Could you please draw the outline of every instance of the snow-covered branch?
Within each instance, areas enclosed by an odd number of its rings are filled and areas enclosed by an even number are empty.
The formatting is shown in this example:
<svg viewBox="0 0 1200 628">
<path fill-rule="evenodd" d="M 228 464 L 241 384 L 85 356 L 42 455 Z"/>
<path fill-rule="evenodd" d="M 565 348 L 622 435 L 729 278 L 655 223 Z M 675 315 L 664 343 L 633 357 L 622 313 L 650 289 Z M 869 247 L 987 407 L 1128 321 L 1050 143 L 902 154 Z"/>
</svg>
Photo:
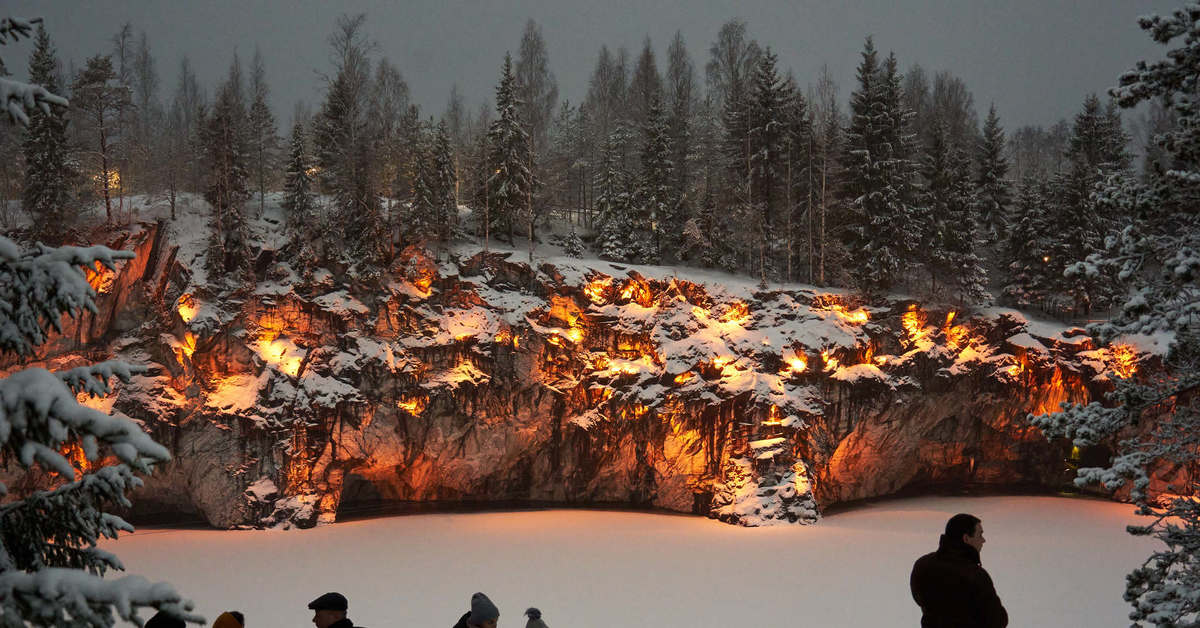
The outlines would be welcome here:
<svg viewBox="0 0 1200 628">
<path fill-rule="evenodd" d="M 103 246 L 82 247 L 68 246 L 53 248 L 40 245 L 37 253 L 23 255 L 18 245 L 0 235 L 0 352 L 13 352 L 23 355 L 31 353 L 33 347 L 45 342 L 49 328 L 61 330 L 60 319 L 64 313 L 74 316 L 83 308 L 95 312 L 95 291 L 88 282 L 84 270 L 94 270 L 97 262 L 114 271 L 118 261 L 132 259 L 135 254 L 127 251 L 116 251 Z"/>
</svg>

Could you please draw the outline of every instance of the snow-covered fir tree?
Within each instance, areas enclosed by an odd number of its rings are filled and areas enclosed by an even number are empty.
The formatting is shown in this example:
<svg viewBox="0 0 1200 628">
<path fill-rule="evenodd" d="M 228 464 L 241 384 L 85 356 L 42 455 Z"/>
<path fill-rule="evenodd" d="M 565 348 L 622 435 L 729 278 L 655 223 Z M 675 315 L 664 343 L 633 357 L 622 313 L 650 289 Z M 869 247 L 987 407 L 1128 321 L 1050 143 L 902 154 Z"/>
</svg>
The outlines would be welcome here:
<svg viewBox="0 0 1200 628">
<path fill-rule="evenodd" d="M 570 232 L 563 243 L 563 250 L 566 255 L 573 258 L 579 259 L 583 257 L 586 249 L 584 244 L 576 229 L 572 227 Z"/>
<path fill-rule="evenodd" d="M 421 241 L 442 247 L 449 241 L 456 210 L 454 203 L 454 174 L 448 136 L 444 122 L 427 129 L 421 134 L 419 143 L 412 149 L 416 160 L 416 176 L 413 186 L 413 196 L 409 224 L 409 235 Z"/>
<path fill-rule="evenodd" d="M 1115 233 L 1124 217 L 1097 204 L 1093 191 L 1099 182 L 1113 175 L 1129 176 L 1129 156 L 1126 147 L 1128 139 L 1121 128 L 1119 115 L 1103 108 L 1098 98 L 1093 95 L 1088 97 L 1072 125 L 1066 155 L 1069 162 L 1068 169 L 1056 175 L 1052 182 L 1053 195 L 1048 199 L 1055 221 L 1050 225 L 1056 237 L 1047 263 L 1054 278 L 1052 289 L 1064 297 L 1052 306 L 1060 313 L 1088 314 L 1094 309 L 1108 309 L 1115 295 L 1113 278 L 1100 275 L 1067 277 L 1065 270 L 1103 248 L 1106 238 Z"/>
<path fill-rule="evenodd" d="M 794 78 L 789 75 L 785 81 L 783 91 L 786 98 L 784 109 L 784 131 L 782 147 L 782 178 L 783 194 L 782 205 L 784 242 L 783 279 L 793 281 L 799 268 L 808 269 L 807 280 L 811 283 L 815 281 L 816 253 L 817 212 L 819 187 L 814 166 L 814 141 L 813 118 L 809 110 L 807 99 L 796 88 Z"/>
<path fill-rule="evenodd" d="M 1007 225 L 1007 235 L 1003 241 L 1000 258 L 1004 271 L 1003 297 L 1007 303 L 1017 307 L 1044 307 L 1050 295 L 1055 278 L 1049 265 L 1052 248 L 1051 213 L 1048 208 L 1049 186 L 1043 177 L 1031 175 L 1022 181 L 1016 201 L 1012 205 L 1005 221 Z"/>
<path fill-rule="evenodd" d="M 66 120 L 54 113 L 35 108 L 30 114 L 22 145 L 26 165 L 23 195 L 23 208 L 31 216 L 36 238 L 50 243 L 63 238 L 76 223 L 76 213 L 71 196 L 72 181 L 75 175 L 68 154 L 69 149 L 66 133 Z M 59 93 L 63 87 L 59 79 L 60 69 L 49 35 L 43 26 L 38 26 L 29 69 L 30 80 L 53 93 Z"/>
<path fill-rule="evenodd" d="M 673 180 L 673 168 L 667 123 L 660 99 L 657 95 L 652 97 L 643 130 L 643 141 L 641 153 L 641 175 L 637 192 L 634 230 L 638 237 L 638 250 L 637 257 L 642 263 L 661 264 L 665 253 L 676 248 L 678 234 L 682 226 L 679 213 L 679 203 L 674 193 Z"/>
<path fill-rule="evenodd" d="M 8 499 L 0 507 L 0 624 L 8 628 L 67 626 L 110 628 L 117 617 L 140 625 L 142 608 L 156 608 L 187 621 L 203 623 L 203 618 L 191 614 L 192 605 L 165 583 L 151 584 L 142 577 L 104 578 L 106 571 L 124 569 L 116 555 L 96 548 L 99 540 L 133 530 L 125 521 L 105 510 L 130 505 L 125 493 L 142 485 L 135 472 L 149 472 L 152 464 L 170 459 L 167 450 L 152 440 L 137 423 L 125 417 L 109 415 L 78 403 L 77 394 L 107 395 L 113 376 L 126 380 L 146 369 L 112 361 L 54 373 L 42 368 L 29 368 L 0 379 L 0 456 L 33 473 L 57 474 L 56 487 Z M 100 246 L 47 248 L 27 253 L 6 237 L 0 237 L 0 354 L 29 355 L 57 329 L 64 314 L 77 315 L 82 310 L 96 311 L 95 292 L 84 275 L 103 266 L 112 269 L 134 255 Z M 34 108 L 47 115 L 51 104 L 66 106 L 67 101 L 41 86 L 0 79 L 11 121 L 28 125 Z M 29 35 L 35 20 L 0 18 L 0 45 Z M 96 470 L 85 473 L 75 467 L 63 452 L 75 448 Z M 7 487 L 0 482 L 0 496 L 7 496 Z M 110 455 L 117 464 L 103 464 Z"/>
<path fill-rule="evenodd" d="M 285 176 L 283 207 L 285 211 L 285 225 L 292 241 L 297 244 L 300 258 L 315 261 L 311 241 L 317 235 L 315 227 L 318 220 L 316 199 L 313 190 L 313 183 L 310 171 L 312 164 L 308 155 L 306 133 L 302 120 L 297 120 L 293 123 L 289 159 Z"/>
<path fill-rule="evenodd" d="M 1006 231 L 1005 219 L 1011 202 L 1010 184 L 1007 179 L 1008 171 L 1005 136 L 994 105 L 991 105 L 983 127 L 983 135 L 976 158 L 977 174 L 975 181 L 978 192 L 980 235 L 990 241 L 994 241 L 1004 238 Z"/>
<path fill-rule="evenodd" d="M 265 205 L 265 195 L 274 169 L 279 140 L 276 122 L 268 101 L 269 93 L 261 52 L 256 49 L 252 64 L 250 87 L 252 100 L 249 107 L 247 120 L 248 160 L 252 174 L 254 188 L 259 197 L 259 214 L 263 212 Z"/>
<path fill-rule="evenodd" d="M 519 117 L 520 104 L 515 89 L 515 81 L 512 71 L 511 56 L 506 54 L 500 81 L 496 90 L 496 105 L 497 119 L 488 131 L 489 163 L 494 170 L 487 182 L 490 207 L 489 219 L 492 224 L 497 226 L 513 241 L 515 225 L 527 211 L 535 183 L 531 167 L 530 139 Z"/>
<path fill-rule="evenodd" d="M 637 242 L 639 238 L 634 226 L 632 189 L 631 176 L 624 170 L 626 147 L 629 141 L 629 133 L 623 126 L 619 126 L 609 136 L 602 148 L 600 170 L 598 175 L 596 204 L 598 212 L 596 245 L 598 252 L 603 258 L 615 261 L 631 261 L 638 253 Z"/>
<path fill-rule="evenodd" d="M 201 119 L 206 177 L 205 198 L 213 209 L 212 220 L 213 231 L 207 259 L 208 266 L 216 271 L 226 272 L 244 268 L 249 262 L 248 237 L 244 204 L 250 199 L 245 107 L 239 96 L 239 77 L 235 60 L 227 80 L 220 90 L 213 108 Z"/>
<path fill-rule="evenodd" d="M 989 300 L 986 288 L 986 274 L 981 260 L 976 252 L 977 230 L 975 212 L 976 200 L 975 191 L 970 179 L 969 160 L 964 152 L 951 146 L 948 130 L 943 123 L 935 129 L 924 171 L 925 187 L 923 196 L 925 236 L 922 241 L 921 256 L 932 281 L 932 291 L 935 295 L 943 288 L 949 289 L 954 299 L 960 304 L 982 304 Z"/>
<path fill-rule="evenodd" d="M 170 460 L 169 454 L 128 417 L 110 415 L 78 403 L 77 394 L 108 395 L 113 377 L 126 381 L 147 369 L 109 360 L 56 373 L 32 367 L 0 379 L 0 450 L 5 458 L 34 473 L 57 474 L 57 486 L 0 504 L 0 625 L 11 628 L 34 626 L 73 626 L 110 628 L 116 618 L 139 623 L 145 619 L 138 612 L 147 607 L 161 609 L 190 621 L 204 621 L 190 613 L 192 605 L 165 583 L 151 584 L 141 577 L 103 578 L 107 571 L 124 569 L 116 556 L 96 547 L 99 541 L 134 529 L 109 509 L 131 506 L 126 494 L 142 485 L 137 473 L 149 473 L 154 463 Z M 100 246 L 48 248 L 25 254 L 11 241 L 0 236 L 0 354 L 28 355 L 57 328 L 62 315 L 95 310 L 95 293 L 84 276 L 100 264 L 111 269 L 134 255 Z M 95 469 L 86 473 L 75 467 L 63 452 L 78 449 Z M 102 464 L 106 456 L 114 456 L 118 464 Z M 0 483 L 0 496 L 7 492 Z"/>
<path fill-rule="evenodd" d="M 449 241 L 458 216 L 455 195 L 457 184 L 456 175 L 450 138 L 446 123 L 442 119 L 435 128 L 432 149 L 433 177 L 433 200 L 437 213 L 437 239 L 444 246 Z"/>
<path fill-rule="evenodd" d="M 900 279 L 909 264 L 916 247 L 913 227 L 920 226 L 913 203 L 913 180 L 910 155 L 914 154 L 912 138 L 907 129 L 908 115 L 902 104 L 898 72 L 893 54 L 881 68 L 872 40 L 868 37 L 857 72 L 858 86 L 851 96 L 851 120 L 844 139 L 843 176 L 843 194 L 850 207 L 849 244 L 854 251 L 852 272 L 857 286 L 866 293 L 885 292 Z"/>
<path fill-rule="evenodd" d="M 1118 209 L 1136 218 L 1120 231 L 1105 255 L 1093 255 L 1075 271 L 1082 274 L 1098 274 L 1104 266 L 1111 267 L 1130 290 L 1118 317 L 1093 329 L 1103 340 L 1110 341 L 1123 334 L 1162 334 L 1171 341 L 1163 370 L 1118 380 L 1108 399 L 1033 419 L 1049 435 L 1069 438 L 1077 447 L 1116 443 L 1115 455 L 1107 467 L 1079 469 L 1078 484 L 1098 483 L 1110 488 L 1128 486 L 1147 523 L 1128 527 L 1132 534 L 1156 538 L 1164 544 L 1127 577 L 1124 599 L 1134 606 L 1129 618 L 1138 626 L 1191 626 L 1200 621 L 1200 507 L 1194 481 L 1172 487 L 1170 496 L 1151 493 L 1151 473 L 1192 467 L 1200 461 L 1200 415 L 1195 402 L 1195 391 L 1200 384 L 1200 298 L 1200 222 L 1195 211 L 1200 195 L 1200 104 L 1192 86 L 1200 75 L 1200 43 L 1194 35 L 1200 27 L 1200 6 L 1190 5 L 1165 16 L 1140 17 L 1139 24 L 1157 43 L 1173 47 L 1157 62 L 1140 61 L 1120 78 L 1120 85 L 1111 91 L 1123 108 L 1165 98 L 1179 115 L 1179 125 L 1155 138 L 1176 167 L 1142 185 L 1125 178 L 1108 178 L 1098 186 L 1096 195 L 1103 205 Z"/>
</svg>

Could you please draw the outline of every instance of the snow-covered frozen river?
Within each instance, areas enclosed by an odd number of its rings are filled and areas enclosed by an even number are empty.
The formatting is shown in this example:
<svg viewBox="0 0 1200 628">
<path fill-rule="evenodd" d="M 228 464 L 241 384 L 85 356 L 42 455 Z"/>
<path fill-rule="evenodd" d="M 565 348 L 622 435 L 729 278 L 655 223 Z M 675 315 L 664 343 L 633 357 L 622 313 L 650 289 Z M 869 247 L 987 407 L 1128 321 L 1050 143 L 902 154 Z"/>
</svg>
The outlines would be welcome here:
<svg viewBox="0 0 1200 628">
<path fill-rule="evenodd" d="M 744 529 L 697 517 L 602 511 L 566 510 L 408 516 L 356 521 L 303 531 L 223 531 L 144 528 L 104 547 L 119 554 L 130 572 L 173 583 L 211 622 L 223 609 L 244 611 L 248 628 L 305 628 L 312 618 L 306 602 L 327 591 L 337 590 L 349 597 L 351 620 L 370 628 L 409 627 L 449 628 L 466 609 L 472 592 L 485 591 L 501 610 L 500 627 L 523 627 L 525 607 L 538 606 L 551 628 L 691 628 L 741 626 L 918 626 L 920 613 L 909 597 L 908 576 L 913 559 L 933 549 L 946 518 L 961 511 L 982 517 L 988 541 L 982 557 L 1010 614 L 1010 626 L 1127 626 L 1127 605 L 1121 600 L 1125 574 L 1153 551 L 1154 541 L 1127 536 L 1123 526 L 1136 520 L 1131 506 L 1094 500 L 1047 497 L 929 497 L 884 502 L 830 515 L 814 526 Z"/>
</svg>

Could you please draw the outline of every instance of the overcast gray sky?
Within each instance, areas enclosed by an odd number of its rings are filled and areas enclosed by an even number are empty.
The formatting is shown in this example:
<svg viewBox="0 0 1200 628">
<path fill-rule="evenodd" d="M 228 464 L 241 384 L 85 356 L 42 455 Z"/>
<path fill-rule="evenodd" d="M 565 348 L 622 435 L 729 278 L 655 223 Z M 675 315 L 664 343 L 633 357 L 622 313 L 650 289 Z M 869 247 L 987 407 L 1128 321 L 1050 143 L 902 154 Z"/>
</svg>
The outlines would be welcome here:
<svg viewBox="0 0 1200 628">
<path fill-rule="evenodd" d="M 1102 0 L 852 0 L 674 1 L 526 0 L 510 2 L 475 0 L 392 1 L 138 0 L 85 2 L 9 0 L 6 12 L 18 16 L 43 15 L 61 58 L 81 64 L 86 57 L 110 50 L 110 38 L 126 20 L 147 33 L 164 84 L 164 101 L 173 90 L 180 58 L 187 54 L 208 90 L 224 77 L 235 48 L 247 64 L 256 44 L 261 47 L 283 133 L 296 100 L 319 103 L 321 84 L 319 73 L 329 70 L 326 39 L 338 14 L 365 12 L 377 52 L 399 67 L 424 115 L 441 115 L 452 85 L 458 83 L 471 111 L 492 95 L 505 51 L 515 52 L 528 17 L 541 24 L 561 97 L 580 102 L 600 46 L 626 46 L 635 59 L 647 34 L 655 46 L 661 72 L 665 69 L 665 49 L 676 30 L 681 30 L 702 81 L 708 48 L 722 23 L 734 17 L 746 20 L 751 36 L 778 52 L 781 67 L 793 69 L 801 85 L 814 81 L 821 65 L 827 62 L 839 84 L 843 101 L 854 86 L 854 71 L 866 35 L 873 35 L 879 49 L 896 51 L 902 68 L 918 62 L 930 71 L 947 70 L 966 80 L 982 117 L 993 100 L 1007 129 L 1026 124 L 1049 124 L 1075 113 L 1087 93 L 1104 91 L 1138 59 L 1161 56 L 1161 50 L 1135 25 L 1138 14 L 1170 11 L 1179 2 Z M 32 45 L 24 42 L 1 49 L 10 68 L 23 74 Z"/>
</svg>

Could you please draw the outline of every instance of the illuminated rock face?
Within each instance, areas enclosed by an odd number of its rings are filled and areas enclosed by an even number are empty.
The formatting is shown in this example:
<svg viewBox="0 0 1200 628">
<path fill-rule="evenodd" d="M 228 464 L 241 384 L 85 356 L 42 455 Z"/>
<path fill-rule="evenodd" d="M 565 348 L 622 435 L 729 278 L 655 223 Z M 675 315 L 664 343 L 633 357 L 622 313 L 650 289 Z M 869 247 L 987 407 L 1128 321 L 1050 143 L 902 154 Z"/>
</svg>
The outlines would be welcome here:
<svg viewBox="0 0 1200 628">
<path fill-rule="evenodd" d="M 905 302 L 866 303 L 814 289 L 758 291 L 751 287 L 706 285 L 671 276 L 647 277 L 626 268 L 561 260 L 536 268 L 483 254 L 439 266 L 416 249 L 405 251 L 379 282 L 355 284 L 324 270 L 302 275 L 265 253 L 259 257 L 257 284 L 222 298 L 189 280 L 189 270 L 157 228 L 147 227 L 130 243 L 140 260 L 116 273 L 98 316 L 78 322 L 80 339 L 113 338 L 110 350 L 131 360 L 157 362 L 161 372 L 122 388 L 113 407 L 141 420 L 176 456 L 133 499 L 143 512 L 197 512 L 215 526 L 315 525 L 381 505 L 470 503 L 613 504 L 697 513 L 744 525 L 809 522 L 832 504 L 914 490 L 965 486 L 1057 487 L 1067 482 L 1063 447 L 1046 442 L 1025 416 L 1099 397 L 1113 377 L 1129 376 L 1138 366 L 1132 349 L 1097 350 L 1082 332 L 1028 323 L 1014 311 L 971 315 Z M 149 322 L 136 330 L 120 323 L 137 314 Z"/>
</svg>

